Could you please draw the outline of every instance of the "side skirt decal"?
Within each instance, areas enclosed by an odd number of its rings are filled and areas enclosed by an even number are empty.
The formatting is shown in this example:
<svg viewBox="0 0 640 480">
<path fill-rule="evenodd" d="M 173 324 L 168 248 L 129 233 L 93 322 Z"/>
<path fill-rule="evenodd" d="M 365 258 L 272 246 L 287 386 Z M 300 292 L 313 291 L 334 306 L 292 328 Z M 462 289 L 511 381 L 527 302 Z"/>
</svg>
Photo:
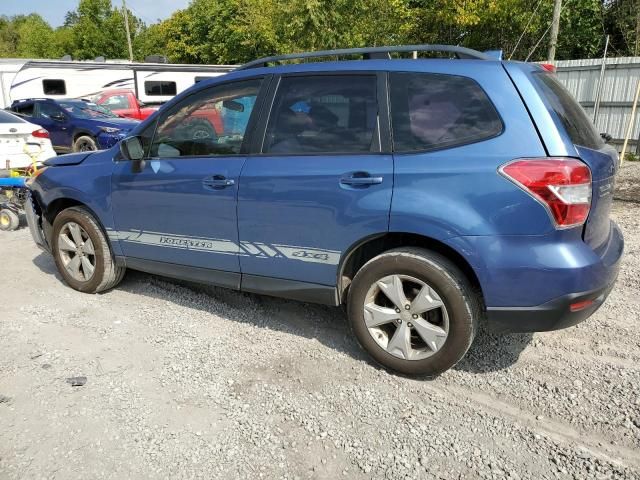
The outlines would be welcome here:
<svg viewBox="0 0 640 480">
<path fill-rule="evenodd" d="M 200 237 L 190 237 L 182 235 L 138 230 L 122 231 L 107 229 L 106 231 L 110 240 L 159 247 L 228 255 L 249 256 L 259 258 L 282 258 L 311 263 L 318 263 L 332 265 L 338 265 L 340 260 L 341 252 L 339 251 L 297 246 L 268 244 L 257 242 L 244 242 L 237 243 L 231 240 Z"/>
</svg>

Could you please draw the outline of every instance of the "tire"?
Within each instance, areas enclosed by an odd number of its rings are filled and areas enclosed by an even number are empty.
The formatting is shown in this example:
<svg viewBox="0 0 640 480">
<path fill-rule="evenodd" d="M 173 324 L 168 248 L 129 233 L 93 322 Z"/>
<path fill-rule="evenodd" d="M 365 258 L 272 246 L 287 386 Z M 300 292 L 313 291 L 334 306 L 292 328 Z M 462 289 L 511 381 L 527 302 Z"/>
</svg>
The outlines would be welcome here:
<svg viewBox="0 0 640 480">
<path fill-rule="evenodd" d="M 20 223 L 18 215 L 14 211 L 7 209 L 2 209 L 0 212 L 0 230 L 7 231 L 13 231 L 18 229 Z"/>
<path fill-rule="evenodd" d="M 354 278 L 348 293 L 348 318 L 352 331 L 362 348 L 379 364 L 385 368 L 404 375 L 430 377 L 437 376 L 455 365 L 463 358 L 473 341 L 481 313 L 481 300 L 462 271 L 448 259 L 434 252 L 418 248 L 399 248 L 384 253 L 367 262 L 358 272 Z"/>
<path fill-rule="evenodd" d="M 73 144 L 73 152 L 94 151 L 98 149 L 95 139 L 87 135 L 82 135 L 75 140 Z"/>
<path fill-rule="evenodd" d="M 99 293 L 115 287 L 123 278 L 126 268 L 116 265 L 110 246 L 105 235 L 95 218 L 84 207 L 71 207 L 58 214 L 53 223 L 52 234 L 52 251 L 58 270 L 67 284 L 74 289 L 86 293 Z M 81 264 L 76 275 L 72 263 L 77 256 L 84 257 L 77 261 Z M 82 250 L 74 252 L 72 246 L 82 245 Z M 76 241 L 78 232 L 80 234 L 81 242 Z M 93 266 L 92 272 L 86 261 Z M 79 231 L 75 229 L 74 225 L 79 226 Z M 64 237 L 72 243 L 66 241 Z"/>
</svg>

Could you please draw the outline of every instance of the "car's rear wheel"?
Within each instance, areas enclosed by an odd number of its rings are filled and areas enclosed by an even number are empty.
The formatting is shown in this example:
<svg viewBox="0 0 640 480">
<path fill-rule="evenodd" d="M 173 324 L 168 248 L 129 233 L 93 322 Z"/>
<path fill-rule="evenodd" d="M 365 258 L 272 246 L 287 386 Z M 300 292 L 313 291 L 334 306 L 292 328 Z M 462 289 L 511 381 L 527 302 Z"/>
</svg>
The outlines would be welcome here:
<svg viewBox="0 0 640 480">
<path fill-rule="evenodd" d="M 359 270 L 350 287 L 348 299 L 349 322 L 356 337 L 363 348 L 379 363 L 386 368 L 408 375 L 435 376 L 454 366 L 466 353 L 473 340 L 480 314 L 479 299 L 466 277 L 455 264 L 439 254 L 419 248 L 403 248 L 389 251 L 370 260 Z"/>
<path fill-rule="evenodd" d="M 116 265 L 110 246 L 105 235 L 95 218 L 85 209 L 81 207 L 71 207 L 61 212 L 54 220 L 52 234 L 52 248 L 56 265 L 60 273 L 68 285 L 77 290 L 89 293 L 98 293 L 115 287 L 124 276 L 125 268 Z"/>
<path fill-rule="evenodd" d="M 73 151 L 76 152 L 92 151 L 97 150 L 97 145 L 94 139 L 89 136 L 83 135 L 78 137 L 75 141 L 73 145 Z"/>
</svg>

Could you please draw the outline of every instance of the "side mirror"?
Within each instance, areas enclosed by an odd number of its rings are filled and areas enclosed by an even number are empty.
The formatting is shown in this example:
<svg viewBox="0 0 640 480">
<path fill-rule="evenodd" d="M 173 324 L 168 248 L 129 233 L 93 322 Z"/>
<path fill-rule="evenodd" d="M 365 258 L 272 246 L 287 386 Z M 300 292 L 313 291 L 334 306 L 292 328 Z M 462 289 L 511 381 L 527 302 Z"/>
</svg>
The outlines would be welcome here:
<svg viewBox="0 0 640 480">
<path fill-rule="evenodd" d="M 132 136 L 124 139 L 120 142 L 120 151 L 123 157 L 128 160 L 134 161 L 138 161 L 143 159 L 144 155 L 144 151 L 140 137 L 136 136 Z"/>
<path fill-rule="evenodd" d="M 58 113 L 56 113 L 50 116 L 51 119 L 58 122 L 62 122 L 66 119 L 64 114 L 60 112 Z"/>
<path fill-rule="evenodd" d="M 244 105 L 241 103 L 237 101 L 233 100 L 224 100 L 222 104 L 224 108 L 234 111 L 239 112 L 244 112 Z"/>
</svg>

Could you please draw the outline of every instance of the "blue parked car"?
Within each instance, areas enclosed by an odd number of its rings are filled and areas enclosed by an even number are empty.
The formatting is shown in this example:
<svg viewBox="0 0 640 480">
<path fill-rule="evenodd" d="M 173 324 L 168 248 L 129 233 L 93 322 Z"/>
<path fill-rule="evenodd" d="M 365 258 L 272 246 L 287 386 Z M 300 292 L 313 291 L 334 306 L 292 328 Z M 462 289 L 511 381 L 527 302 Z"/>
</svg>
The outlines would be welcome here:
<svg viewBox="0 0 640 480">
<path fill-rule="evenodd" d="M 53 255 L 61 276 L 73 289 L 94 294 L 115 287 L 129 269 L 253 292 L 346 307 L 354 336 L 375 361 L 391 370 L 411 375 L 437 375 L 454 365 L 465 355 L 483 318 L 500 331 L 530 332 L 564 328 L 586 319 L 602 305 L 615 282 L 623 250 L 622 233 L 609 216 L 618 161 L 616 152 L 604 143 L 579 105 L 551 74 L 536 64 L 502 61 L 473 50 L 447 46 L 410 46 L 332 51 L 262 59 L 185 90 L 110 150 L 56 157 L 31 183 L 28 219 L 35 242 Z M 453 58 L 390 59 L 389 52 L 440 51 Z M 204 109 L 218 110 L 223 126 L 220 133 L 202 121 Z M 327 56 L 350 60 L 285 64 L 285 60 Z"/>
<path fill-rule="evenodd" d="M 44 99 L 30 99 L 14 101 L 9 109 L 23 116 L 28 117 L 30 122 L 40 125 L 49 132 L 51 141 L 56 152 L 61 153 L 89 151 L 109 148 L 113 146 L 139 124 L 139 121 L 119 117 L 107 109 L 90 102 L 78 99 L 67 99 L 57 100 L 42 98 Z"/>
</svg>

